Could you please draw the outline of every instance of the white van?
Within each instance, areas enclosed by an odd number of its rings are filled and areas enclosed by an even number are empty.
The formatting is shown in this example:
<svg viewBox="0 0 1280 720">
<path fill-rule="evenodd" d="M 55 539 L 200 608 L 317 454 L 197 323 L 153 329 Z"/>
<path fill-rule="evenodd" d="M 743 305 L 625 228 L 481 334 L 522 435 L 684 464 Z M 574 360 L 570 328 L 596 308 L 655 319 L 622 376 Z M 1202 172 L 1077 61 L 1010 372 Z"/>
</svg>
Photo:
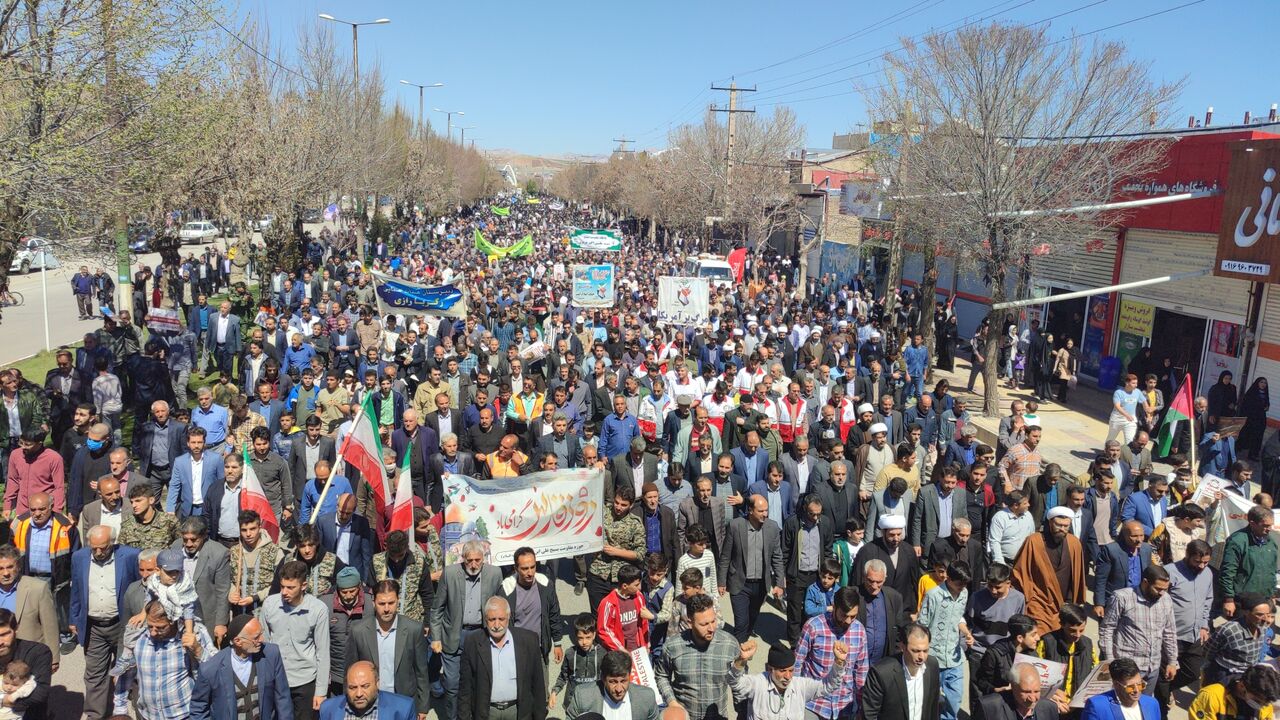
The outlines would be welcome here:
<svg viewBox="0 0 1280 720">
<path fill-rule="evenodd" d="M 722 256 L 703 254 L 685 260 L 685 272 L 687 276 L 707 278 L 711 286 L 718 287 L 733 287 L 735 283 L 735 274 L 728 262 Z"/>
</svg>

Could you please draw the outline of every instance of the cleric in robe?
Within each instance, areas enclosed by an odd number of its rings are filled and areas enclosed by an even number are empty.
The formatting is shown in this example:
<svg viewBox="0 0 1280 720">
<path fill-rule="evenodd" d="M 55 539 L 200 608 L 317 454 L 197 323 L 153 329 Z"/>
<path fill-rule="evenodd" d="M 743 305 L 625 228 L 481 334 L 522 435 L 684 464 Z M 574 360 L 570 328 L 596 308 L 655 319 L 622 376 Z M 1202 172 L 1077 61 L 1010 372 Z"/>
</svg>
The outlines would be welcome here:
<svg viewBox="0 0 1280 720">
<path fill-rule="evenodd" d="M 1059 628 L 1059 610 L 1064 603 L 1081 604 L 1085 599 L 1085 567 L 1081 542 L 1070 533 L 1072 512 L 1065 507 L 1059 506 L 1048 510 L 1045 526 L 1040 533 L 1034 533 L 1027 538 L 1019 552 L 1013 567 L 1013 585 L 1024 594 L 1026 601 L 1025 613 L 1035 619 L 1042 635 Z"/>
</svg>

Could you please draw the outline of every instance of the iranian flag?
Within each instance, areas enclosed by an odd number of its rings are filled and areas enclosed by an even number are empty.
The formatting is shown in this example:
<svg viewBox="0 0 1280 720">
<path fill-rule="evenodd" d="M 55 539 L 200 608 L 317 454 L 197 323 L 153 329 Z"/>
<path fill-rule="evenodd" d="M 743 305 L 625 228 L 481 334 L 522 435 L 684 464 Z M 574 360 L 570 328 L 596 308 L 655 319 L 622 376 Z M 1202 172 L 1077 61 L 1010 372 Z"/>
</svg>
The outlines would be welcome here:
<svg viewBox="0 0 1280 720">
<path fill-rule="evenodd" d="M 372 393 L 366 393 L 359 413 L 355 419 L 351 430 L 345 439 L 339 453 L 343 460 L 357 468 L 365 482 L 369 483 L 374 495 L 377 510 L 380 515 L 384 512 L 387 499 L 390 494 L 382 464 L 382 449 L 378 426 L 372 401 Z"/>
<path fill-rule="evenodd" d="M 266 497 L 252 464 L 247 442 L 242 457 L 243 464 L 240 499 L 240 510 L 255 510 L 261 518 L 262 526 L 270 536 L 273 542 L 279 542 L 280 528 L 279 521 Z"/>
<path fill-rule="evenodd" d="M 413 519 L 413 495 L 410 464 L 413 451 L 413 445 L 412 440 L 407 449 L 399 469 L 395 491 L 393 508 L 390 519 L 389 532 L 403 530 L 412 537 Z"/>
<path fill-rule="evenodd" d="M 1158 435 L 1156 455 L 1162 457 L 1169 455 L 1174 439 L 1174 434 L 1179 431 L 1178 422 L 1189 421 L 1193 413 L 1193 390 L 1191 377 L 1189 373 L 1168 407 Z"/>
</svg>

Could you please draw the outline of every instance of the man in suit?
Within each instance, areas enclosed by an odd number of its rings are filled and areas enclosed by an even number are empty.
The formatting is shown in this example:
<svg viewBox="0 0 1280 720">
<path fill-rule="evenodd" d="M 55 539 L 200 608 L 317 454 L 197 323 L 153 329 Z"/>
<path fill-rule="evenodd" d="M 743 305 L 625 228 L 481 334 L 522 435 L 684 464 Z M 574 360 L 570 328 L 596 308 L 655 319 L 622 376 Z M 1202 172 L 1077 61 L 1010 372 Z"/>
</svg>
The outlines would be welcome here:
<svg viewBox="0 0 1280 720">
<path fill-rule="evenodd" d="M 218 542 L 208 542 L 209 525 L 203 517 L 191 516 L 182 521 L 178 527 L 179 538 L 172 547 L 183 552 L 184 574 L 193 580 L 202 613 L 202 618 L 212 637 L 220 645 L 229 628 L 229 606 L 227 599 L 231 583 L 231 570 L 228 550 Z"/>
<path fill-rule="evenodd" d="M 1029 663 L 1017 663 L 1011 668 L 1009 678 L 1010 687 L 1006 691 L 984 695 L 974 709 L 973 717 L 977 720 L 1059 720 L 1059 706 L 1049 697 L 1041 698 L 1041 680 L 1037 669 Z"/>
<path fill-rule="evenodd" d="M 231 302 L 222 301 L 217 314 L 210 316 L 209 320 L 207 345 L 212 348 L 218 369 L 235 377 L 234 360 L 242 352 L 241 318 L 231 313 Z"/>
<path fill-rule="evenodd" d="M 21 554 L 14 545 L 0 545 L 0 595 L 8 596 L 12 594 L 13 613 L 17 619 L 17 637 L 22 640 L 43 643 L 48 647 L 54 658 L 59 658 L 59 618 L 55 608 L 53 595 L 48 582 L 40 579 L 23 576 L 21 572 Z M 58 666 L 55 660 L 54 673 Z"/>
<path fill-rule="evenodd" d="M 241 717 L 256 715 L 261 720 L 287 720 L 293 718 L 293 708 L 286 674 L 278 645 L 264 642 L 262 626 L 252 614 L 245 613 L 232 620 L 226 631 L 231 639 L 229 647 L 224 648 L 200 665 L 191 696 L 190 715 L 191 720 L 236 720 Z M 247 671 L 239 670 L 245 664 L 249 665 Z M 240 678 L 240 672 L 246 672 L 247 678 Z"/>
<path fill-rule="evenodd" d="M 546 720 L 548 706 L 544 665 L 540 656 L 538 639 L 534 633 L 515 627 L 508 627 L 511 614 L 509 604 L 504 597 L 492 597 L 484 603 L 484 633 L 472 633 L 465 641 L 461 655 L 459 692 L 462 699 L 457 708 L 457 720 Z"/>
<path fill-rule="evenodd" d="M 431 455 L 428 461 L 428 470 L 426 478 L 427 486 L 418 497 L 423 497 L 433 512 L 440 512 L 443 508 L 443 483 L 445 473 L 477 477 L 479 472 L 472 453 L 459 451 L 459 436 L 455 433 L 449 433 L 442 436 L 440 442 L 441 452 Z"/>
<path fill-rule="evenodd" d="M 393 579 L 378 581 L 373 590 L 374 613 L 352 625 L 346 645 L 346 664 L 349 666 L 358 661 L 370 661 L 378 672 L 380 690 L 413 697 L 419 716 L 425 715 L 429 711 L 431 682 L 428 676 L 428 648 L 422 624 L 399 612 L 400 583 Z"/>
<path fill-rule="evenodd" d="M 882 515 L 877 522 L 882 534 L 862 547 L 855 558 L 851 576 L 860 584 L 868 561 L 878 558 L 887 568 L 886 583 L 902 596 L 907 613 L 915 613 L 918 598 L 917 589 L 920 574 L 919 561 L 912 550 L 904 544 L 906 519 L 898 515 Z"/>
<path fill-rule="evenodd" d="M 669 507 L 660 502 L 661 495 L 657 486 L 647 482 L 642 488 L 640 502 L 634 503 L 630 512 L 638 517 L 644 524 L 646 533 L 647 547 L 659 547 L 658 551 L 667 558 L 670 576 L 675 580 L 680 543 L 675 512 Z M 656 523 L 656 538 L 652 526 Z"/>
<path fill-rule="evenodd" d="M 1145 684 L 1135 661 L 1129 658 L 1115 658 L 1109 665 L 1112 683 L 1112 690 L 1090 698 L 1086 701 L 1082 715 L 1082 720 L 1123 720 L 1137 716 L 1141 720 L 1158 720 L 1161 716 L 1161 709 L 1158 702 L 1153 696 L 1144 694 Z"/>
<path fill-rule="evenodd" d="M 460 674 L 466 675 L 475 669 L 465 667 L 463 645 L 473 638 L 487 640 L 480 631 L 484 624 L 484 600 L 498 594 L 501 588 L 502 575 L 498 568 L 484 563 L 484 546 L 476 541 L 469 541 L 462 546 L 462 562 L 445 567 L 436 589 L 430 615 L 432 651 L 442 655 L 442 670 L 444 690 L 444 705 L 441 718 L 463 717 L 463 708 L 459 702 L 459 695 L 466 699 L 467 711 L 474 710 L 470 705 L 472 698 L 459 687 Z M 479 592 L 467 592 L 468 583 L 478 583 Z M 531 648 L 537 656 L 537 640 L 534 636 Z M 489 715 L 486 700 L 481 720 Z M 546 706 L 544 697 L 542 704 L 544 711 Z M 479 682 L 473 676 L 471 682 Z M 506 619 L 501 625 L 505 629 Z"/>
<path fill-rule="evenodd" d="M 260 380 L 255 387 L 256 399 L 248 405 L 249 410 L 263 417 L 268 429 L 273 436 L 280 431 L 280 416 L 285 410 L 285 404 L 280 400 L 272 398 L 272 386 L 270 382 Z"/>
<path fill-rule="evenodd" d="M 764 481 L 755 483 L 747 487 L 745 495 L 748 499 L 747 512 L 750 512 L 749 498 L 754 495 L 759 495 L 769 502 L 769 517 L 780 529 L 783 522 L 794 513 L 794 507 L 797 501 L 795 488 L 793 484 L 785 480 L 785 473 L 780 463 L 770 463 Z"/>
<path fill-rule="evenodd" d="M 813 477 L 816 466 L 816 457 L 810 455 L 811 444 L 809 437 L 798 437 L 793 443 L 790 451 L 779 458 L 783 471 L 783 478 L 791 487 L 791 502 L 784 512 L 788 516 L 795 512 L 795 504 L 803 495 L 815 490 L 812 484 Z"/>
<path fill-rule="evenodd" d="M 353 664 L 347 669 L 344 695 L 327 699 L 321 706 L 318 720 L 344 720 L 348 717 L 367 717 L 371 720 L 421 720 L 416 711 L 413 698 L 379 689 L 378 674 L 372 663 L 366 661 Z M 369 717 L 368 713 L 376 704 L 376 717 Z"/>
<path fill-rule="evenodd" d="M 169 404 L 163 400 L 157 400 L 151 404 L 151 419 L 144 423 L 134 434 L 132 450 L 134 457 L 138 458 L 137 472 L 148 480 L 159 495 L 170 479 L 174 462 L 182 452 L 185 446 L 185 425 L 171 419 Z"/>
<path fill-rule="evenodd" d="M 786 576 L 788 638 L 792 645 L 799 639 L 804 618 L 804 598 L 809 586 L 816 581 L 822 558 L 828 556 L 834 540 L 834 532 L 830 520 L 824 515 L 822 499 L 814 492 L 801 501 L 797 513 L 784 522 L 781 541 L 783 555 L 786 559 Z"/>
<path fill-rule="evenodd" d="M 743 444 L 728 451 L 733 459 L 733 472 L 745 479 L 747 485 L 765 480 L 767 466 L 770 461 L 768 453 L 761 450 L 761 440 L 757 431 L 753 430 L 745 434 Z"/>
<path fill-rule="evenodd" d="M 1152 547 L 1144 542 L 1145 536 L 1142 524 L 1131 519 L 1123 524 L 1115 542 L 1108 543 L 1099 547 L 1093 588 L 1094 615 L 1100 620 L 1104 617 L 1107 599 L 1116 590 L 1126 587 L 1137 589 L 1142 571 L 1151 564 Z M 1131 562 L 1136 561 L 1138 565 L 1137 573 L 1131 573 Z"/>
<path fill-rule="evenodd" d="M 923 486 L 911 514 L 909 539 L 918 557 L 930 548 L 936 539 L 950 537 L 954 520 L 967 518 L 968 497 L 966 489 L 958 486 L 958 476 L 954 465 L 942 469 L 938 482 Z"/>
<path fill-rule="evenodd" d="M 88 546 L 75 551 L 72 557 L 70 627 L 84 651 L 85 665 L 85 690 L 84 715 L 91 720 L 101 720 L 110 716 L 112 707 L 112 692 L 109 672 L 114 663 L 125 625 L 128 620 L 123 608 L 125 592 L 129 585 L 139 578 L 137 567 L 138 550 L 125 546 L 116 546 L 110 527 L 96 526 L 87 533 Z M 91 603 L 90 585 L 108 591 L 101 595 L 95 594 Z"/>
<path fill-rule="evenodd" d="M 410 458 L 410 472 L 415 481 L 425 482 L 426 471 L 430 457 L 440 451 L 440 437 L 435 431 L 421 423 L 418 411 L 408 406 L 403 412 L 401 426 L 391 434 L 391 447 L 395 451 L 397 468 L 412 444 L 413 454 Z M 473 453 L 475 448 L 469 448 Z"/>
<path fill-rule="evenodd" d="M 426 414 L 423 420 L 423 424 L 434 432 L 438 439 L 449 433 L 459 433 L 462 429 L 461 414 L 457 408 L 451 407 L 449 394 L 445 392 L 436 393 L 434 400 L 435 410 Z"/>
<path fill-rule="evenodd" d="M 171 481 L 165 505 L 165 511 L 173 513 L 180 519 L 202 515 L 205 501 L 213 487 L 225 480 L 224 460 L 220 453 L 205 453 L 206 430 L 198 426 L 190 426 L 185 435 L 185 446 L 188 452 L 176 458 L 173 464 Z"/>
<path fill-rule="evenodd" d="M 559 603 L 554 583 L 545 575 L 538 572 L 538 564 L 535 551 L 527 546 L 516 549 L 514 556 L 514 573 L 503 580 L 499 596 L 506 598 L 512 610 L 511 623 L 527 629 L 534 624 L 539 641 L 540 652 L 544 662 L 554 652 L 556 664 L 563 661 L 564 649 L 559 645 L 564 633 Z M 521 600 L 530 593 L 537 593 L 537 609 L 524 608 Z"/>
<path fill-rule="evenodd" d="M 314 462 L 321 460 L 329 462 L 331 468 L 336 460 L 336 451 L 334 439 L 323 434 L 323 422 L 318 415 L 312 415 L 305 421 L 305 432 L 293 435 L 292 442 L 290 477 L 293 483 L 293 496 L 301 500 L 307 483 L 312 481 L 316 478 Z"/>
<path fill-rule="evenodd" d="M 713 556 L 718 558 L 725 543 L 728 514 L 726 504 L 713 497 L 712 490 L 712 479 L 706 475 L 694 480 L 694 495 L 681 501 L 677 515 L 677 527 L 680 546 L 677 557 L 683 554 L 687 545 L 684 539 L 686 530 L 693 525 L 703 525 L 708 532 Z M 711 524 L 708 528 L 704 519 L 710 518 Z"/>
<path fill-rule="evenodd" d="M 567 416 L 558 410 L 552 417 L 552 433 L 540 435 L 534 446 L 533 460 L 540 463 L 541 456 L 554 453 L 557 457 L 557 468 L 566 469 L 577 467 L 581 446 L 581 441 L 577 435 L 569 431 L 569 422 Z M 654 473 L 656 477 L 656 459 L 654 465 Z"/>
<path fill-rule="evenodd" d="M 335 555 L 339 561 L 358 570 L 365 584 L 372 585 L 373 573 L 372 559 L 374 554 L 375 534 L 365 517 L 355 514 L 356 504 L 355 495 L 343 494 L 338 497 L 336 513 L 321 514 L 317 519 L 316 524 L 324 548 Z"/>
<path fill-rule="evenodd" d="M 888 655 L 870 667 L 862 690 L 861 703 L 862 717 L 866 720 L 911 720 L 915 718 L 939 718 L 940 681 L 937 661 L 929 655 L 930 634 L 928 628 L 918 624 L 912 624 L 905 627 L 900 635 L 901 656 Z M 914 693 L 908 686 L 908 676 L 915 683 L 921 683 L 920 690 Z"/>
<path fill-rule="evenodd" d="M 612 498 L 613 488 L 620 484 L 631 483 L 638 497 L 645 483 L 658 483 L 657 458 L 646 452 L 647 442 L 643 437 L 637 436 L 631 440 L 629 452 L 617 455 L 610 459 L 611 471 L 605 489 L 605 498 Z"/>
<path fill-rule="evenodd" d="M 344 315 L 339 315 L 337 322 L 337 327 L 330 335 L 330 348 L 333 355 L 333 369 L 341 373 L 348 369 L 355 370 L 358 363 L 358 355 L 360 346 L 359 337 L 354 328 L 350 326 L 350 320 Z"/>
<path fill-rule="evenodd" d="M 622 716 L 634 720 L 659 720 L 656 696 L 652 689 L 630 682 L 632 659 L 628 653 L 617 650 L 607 652 L 601 660 L 597 682 L 577 684 L 567 699 L 565 706 L 566 720 L 574 720 L 589 713 L 603 714 L 607 708 L 616 718 L 618 710 L 629 706 L 630 714 Z"/>
<path fill-rule="evenodd" d="M 902 413 L 894 408 L 894 396 L 889 394 L 879 396 L 879 401 L 873 418 L 873 422 L 885 424 L 889 432 L 888 439 L 891 444 L 897 446 L 905 437 L 905 425 Z"/>
<path fill-rule="evenodd" d="M 720 591 L 729 593 L 735 621 L 733 634 L 740 644 L 747 642 L 753 631 L 766 595 L 771 594 L 778 599 L 782 598 L 785 573 L 785 561 L 780 540 L 781 528 L 769 517 L 769 503 L 765 496 L 752 494 L 747 501 L 748 511 L 745 517 L 734 518 L 729 524 L 721 554 L 717 557 L 718 563 L 717 574 L 721 584 Z"/>
<path fill-rule="evenodd" d="M 1150 537 L 1155 527 L 1161 523 L 1168 514 L 1168 480 L 1166 475 L 1151 474 L 1147 476 L 1146 487 L 1141 491 L 1130 494 L 1125 501 L 1121 515 L 1121 521 L 1135 520 L 1140 523 L 1146 536 Z"/>
<path fill-rule="evenodd" d="M 860 597 L 858 619 L 866 631 L 868 664 L 873 665 L 885 656 L 892 655 L 903 619 L 903 600 L 898 591 L 886 584 L 887 568 L 881 560 L 871 560 L 863 567 L 862 580 L 858 585 Z"/>
</svg>

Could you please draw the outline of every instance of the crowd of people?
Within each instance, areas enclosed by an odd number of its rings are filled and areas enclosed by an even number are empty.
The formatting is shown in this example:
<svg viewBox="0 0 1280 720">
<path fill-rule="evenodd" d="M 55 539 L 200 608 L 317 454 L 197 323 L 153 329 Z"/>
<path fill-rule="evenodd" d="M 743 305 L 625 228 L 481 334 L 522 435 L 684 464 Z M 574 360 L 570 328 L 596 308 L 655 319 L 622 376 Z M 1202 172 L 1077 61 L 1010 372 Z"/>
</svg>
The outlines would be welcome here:
<svg viewBox="0 0 1280 720">
<path fill-rule="evenodd" d="M 366 264 L 312 241 L 299 268 L 262 267 L 258 294 L 192 259 L 189 291 L 147 293 L 135 316 L 167 303 L 181 312 L 181 329 L 150 332 L 111 309 L 79 349 L 62 351 L 41 386 L 12 369 L 0 373 L 7 529 L 0 558 L 0 718 L 57 716 L 48 694 L 62 655 L 84 652 L 84 717 L 201 718 L 410 718 L 540 720 L 555 712 L 573 718 L 843 718 L 887 719 L 1166 718 L 1174 692 L 1194 692 L 1194 717 L 1269 717 L 1280 683 L 1268 659 L 1278 558 L 1270 502 L 1243 460 L 1189 466 L 1189 442 L 1211 451 L 1222 442 L 1204 400 L 1158 474 L 1137 376 L 1128 376 L 1104 448 L 1078 477 L 1043 459 L 1037 401 L 1014 400 L 991 445 L 980 441 L 974 406 L 929 372 L 953 364 L 955 318 L 904 290 L 887 300 L 869 280 L 800 279 L 792 258 L 749 253 L 739 281 L 712 286 L 707 323 L 686 328 L 657 323 L 657 276 L 680 273 L 694 243 L 632 235 L 616 255 L 616 305 L 587 310 L 570 303 L 570 264 L 591 256 L 568 249 L 568 229 L 596 220 L 579 207 L 515 201 L 501 217 L 486 205 L 401 220 L 390 242 L 371 243 Z M 526 546 L 499 568 L 476 541 L 445 549 L 440 532 L 446 474 L 500 478 L 574 467 L 600 470 L 603 550 L 559 563 Z M 408 460 L 414 503 L 412 530 L 392 529 L 367 479 L 339 453 L 364 407 L 377 418 L 388 479 Z M 466 288 L 470 306 L 461 319 L 381 313 L 368 268 L 397 278 Z M 1217 499 L 1193 494 L 1205 471 L 1221 475 L 1225 490 L 1255 501 L 1246 526 L 1222 539 Z M 477 229 L 499 245 L 532 234 L 534 254 L 492 262 L 471 245 Z M 1112 690 L 1076 697 L 1101 661 L 1107 661 Z M 1059 361 L 1038 362 L 1034 397 L 1047 399 Z M 248 509 L 242 481 L 252 472 L 271 511 Z M 587 597 L 588 613 L 562 615 L 558 588 Z M 1061 664 L 1062 682 L 1044 689 L 1035 660 Z M 942 327 L 938 358 L 922 340 L 922 321 Z M 760 620 L 766 603 L 786 618 L 776 627 Z M 1028 348 L 1047 341 L 1035 323 L 1026 328 Z M 757 652 L 766 657 L 763 674 L 747 671 Z M 650 666 L 653 681 L 636 683 L 632 671 Z M 211 305 L 219 283 L 232 297 Z"/>
</svg>

